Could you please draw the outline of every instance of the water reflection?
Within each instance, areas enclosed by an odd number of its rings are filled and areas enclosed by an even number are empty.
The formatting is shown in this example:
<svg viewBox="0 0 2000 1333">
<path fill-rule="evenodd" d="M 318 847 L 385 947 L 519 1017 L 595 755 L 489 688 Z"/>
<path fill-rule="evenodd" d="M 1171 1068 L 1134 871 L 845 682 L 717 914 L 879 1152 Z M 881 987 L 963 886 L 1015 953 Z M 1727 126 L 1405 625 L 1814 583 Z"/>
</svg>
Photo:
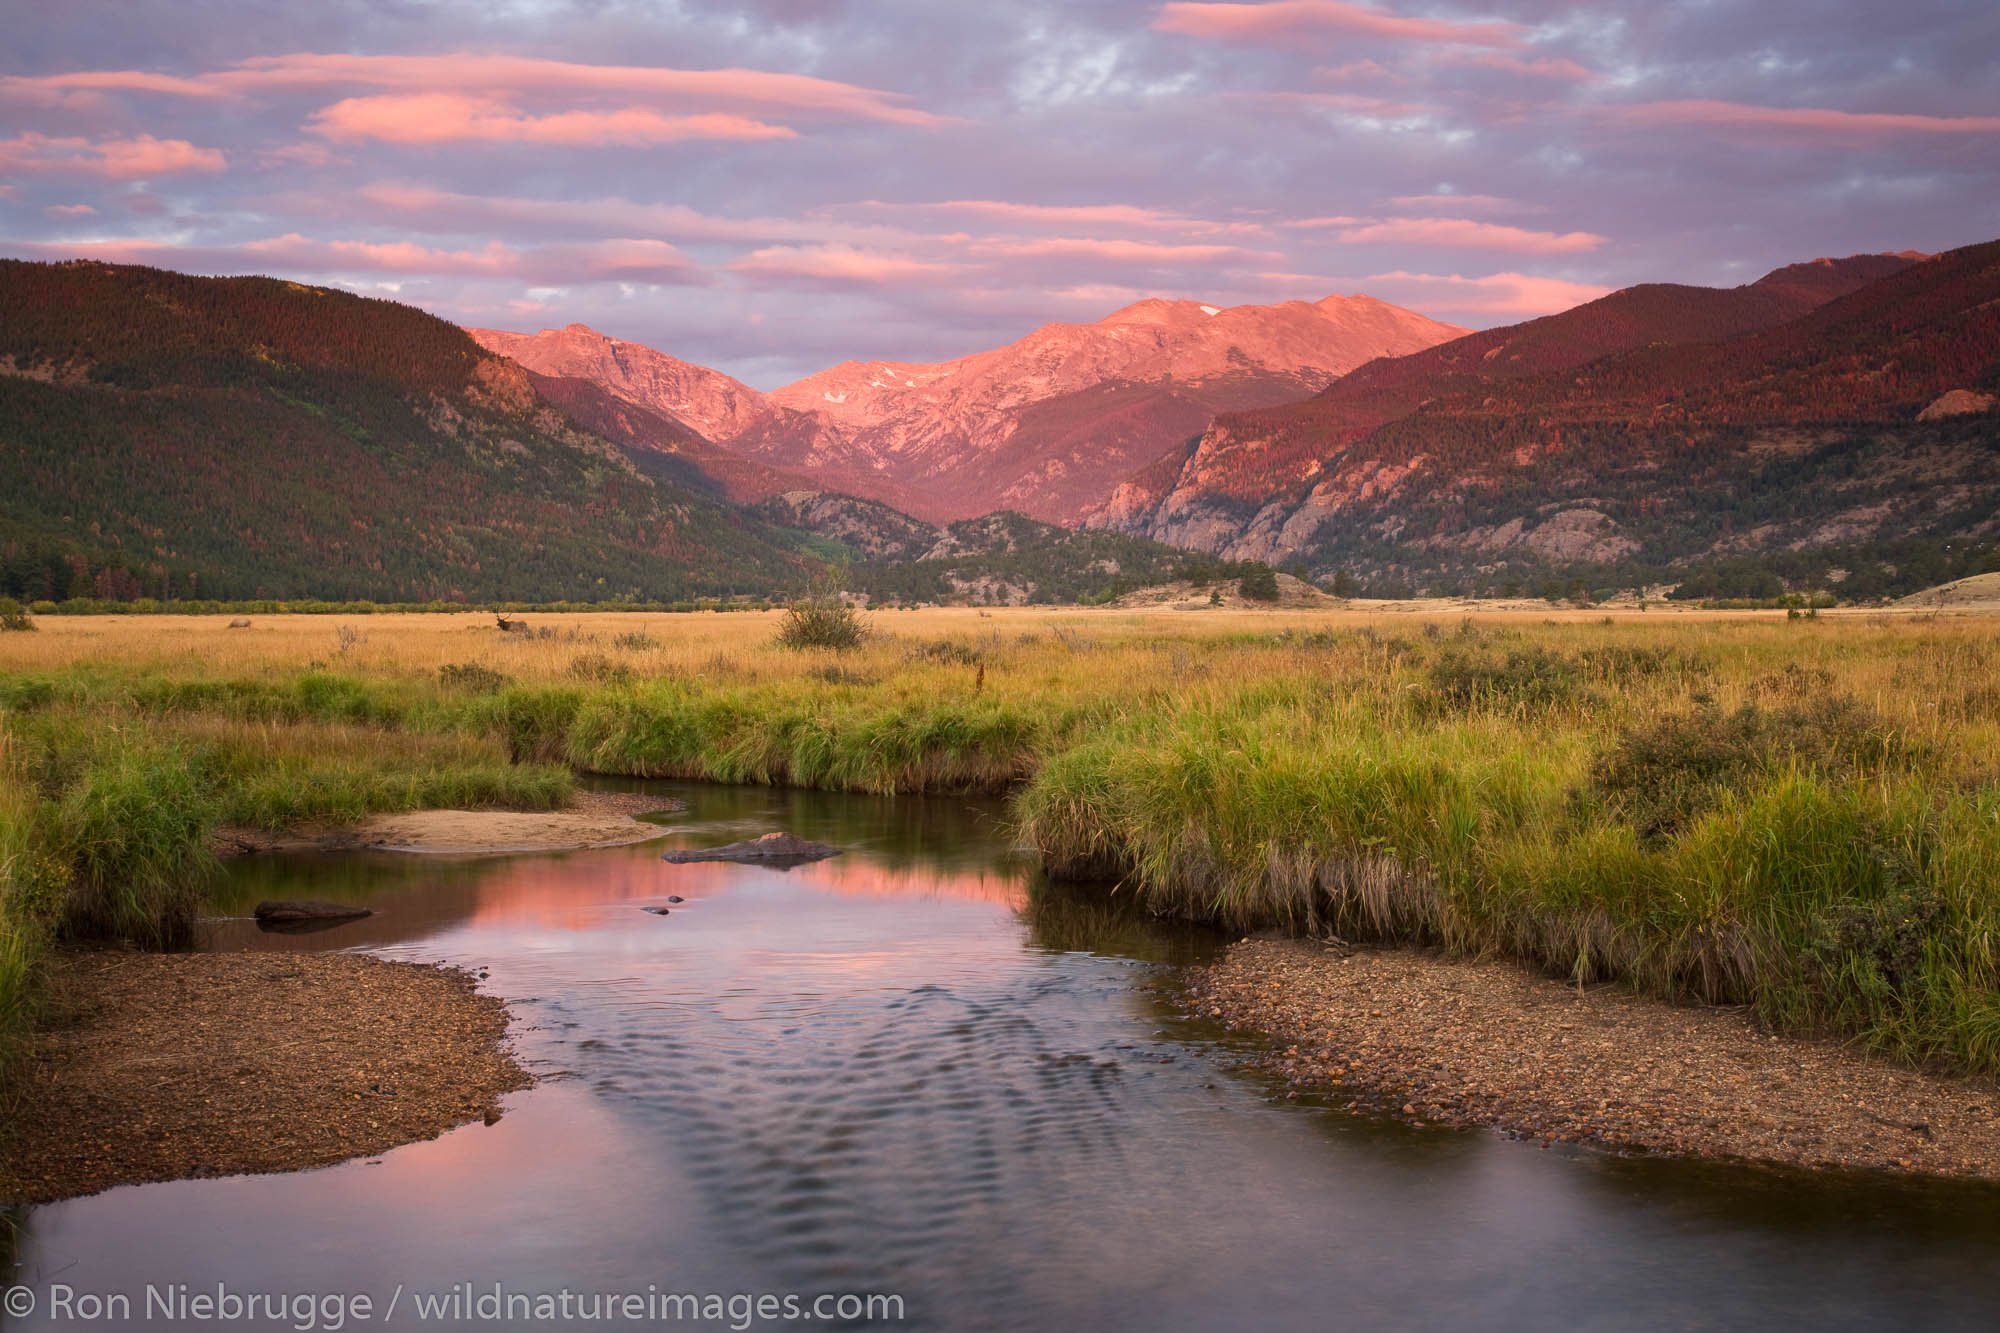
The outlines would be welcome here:
<svg viewBox="0 0 2000 1333">
<path fill-rule="evenodd" d="M 907 1298 L 910 1329 L 1756 1327 L 1781 1319 L 1820 1326 L 1989 1327 L 1988 1284 L 2000 1261 L 1994 1193 L 1547 1152 L 1487 1135 L 1425 1130 L 1300 1102 L 1237 1064 L 1250 1047 L 1174 1010 L 1136 983 L 1218 947 L 1212 935 L 1155 921 L 1120 897 L 1034 882 L 1031 863 L 1006 845 L 996 805 L 970 801 L 892 801 L 679 787 L 692 806 L 660 843 L 557 856 L 469 859 L 356 856 L 240 863 L 227 902 L 241 915 L 260 897 L 321 897 L 367 903 L 377 915 L 314 936 L 267 936 L 243 919 L 210 923 L 211 948 L 375 948 L 390 956 L 478 961 L 520 1015 L 519 1049 L 550 1080 L 511 1101 L 506 1118 L 364 1161 L 306 1174 L 150 1185 L 33 1211 L 18 1280 L 111 1286 L 178 1281 L 359 1290 L 503 1279 L 517 1290 L 895 1291 Z M 775 828 L 849 847 L 847 855 L 783 873 L 750 866 L 660 863 L 664 847 L 729 841 Z M 671 893 L 686 899 L 663 919 L 640 911 Z"/>
</svg>

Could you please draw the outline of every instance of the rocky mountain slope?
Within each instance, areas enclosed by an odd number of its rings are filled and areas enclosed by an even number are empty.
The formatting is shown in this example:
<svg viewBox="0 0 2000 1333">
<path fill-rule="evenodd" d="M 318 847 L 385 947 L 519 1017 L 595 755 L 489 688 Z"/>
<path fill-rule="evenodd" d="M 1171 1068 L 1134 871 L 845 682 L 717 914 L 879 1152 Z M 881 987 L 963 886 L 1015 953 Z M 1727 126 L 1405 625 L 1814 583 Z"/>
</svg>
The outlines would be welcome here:
<svg viewBox="0 0 2000 1333">
<path fill-rule="evenodd" d="M 1698 557 L 1991 530 L 2000 486 L 1991 408 L 1977 406 L 2000 382 L 2000 242 L 1935 257 L 1871 256 L 1794 266 L 1733 292 L 1658 286 L 1628 289 L 1562 315 L 1473 335 L 1414 356 L 1372 363 L 1301 404 L 1218 418 L 1194 448 L 1136 475 L 1090 522 L 1238 558 L 1304 559 L 1313 567 L 1507 581 L 1506 572 L 1580 563 L 1669 565 Z"/>
<path fill-rule="evenodd" d="M 1145 300 L 1091 324 L 1050 324 L 1007 346 L 945 363 L 846 363 L 762 396 L 723 375 L 577 326 L 530 335 L 473 329 L 481 343 L 544 375 L 591 380 L 618 397 L 684 423 L 739 458 L 783 471 L 810 474 L 818 486 L 883 500 L 934 523 L 1012 507 L 1048 521 L 1073 521 L 1139 466 L 1202 430 L 1217 412 L 1285 402 L 1315 390 L 1373 357 L 1419 350 L 1464 331 L 1364 296 L 1331 296 L 1319 302 L 1221 308 L 1189 302 Z"/>
<path fill-rule="evenodd" d="M 798 533 L 813 554 L 841 563 L 849 588 L 875 602 L 1018 605 L 1109 601 L 1129 591 L 1196 576 L 1237 579 L 1243 570 L 1127 534 L 1070 530 L 1006 510 L 936 527 L 874 502 L 832 493 L 797 491 L 777 495 L 751 508 L 752 515 L 776 531 Z"/>
<path fill-rule="evenodd" d="M 997 507 L 1015 508 L 1048 521 L 1072 521 L 1133 469 L 1202 427 L 1217 410 L 1283 401 L 1321 387 L 1374 356 L 1415 352 L 1463 331 L 1365 296 L 1331 296 L 1319 302 L 1222 308 L 1186 301 L 1144 300 L 1090 324 L 1050 324 L 1007 346 L 942 363 L 848 362 L 772 392 L 768 400 L 794 414 L 732 443 L 739 451 L 782 466 L 867 465 L 937 499 L 934 513 L 959 518 Z"/>
<path fill-rule="evenodd" d="M 577 322 L 561 328 L 530 334 L 471 327 L 465 331 L 486 349 L 511 358 L 540 375 L 591 381 L 617 396 L 683 424 L 711 442 L 721 442 L 752 428 L 772 413 L 762 394 L 722 373 L 678 359 L 645 346 L 609 337 Z"/>
<path fill-rule="evenodd" d="M 0 264 L 0 551 L 0 591 L 28 598 L 175 596 L 368 598 L 377 600 L 678 598 L 732 591 L 778 591 L 799 581 L 810 563 L 739 515 L 684 487 L 646 476 L 624 454 L 556 408 L 516 363 L 488 353 L 454 326 L 408 306 L 270 279 L 213 279 L 97 262 Z"/>
</svg>

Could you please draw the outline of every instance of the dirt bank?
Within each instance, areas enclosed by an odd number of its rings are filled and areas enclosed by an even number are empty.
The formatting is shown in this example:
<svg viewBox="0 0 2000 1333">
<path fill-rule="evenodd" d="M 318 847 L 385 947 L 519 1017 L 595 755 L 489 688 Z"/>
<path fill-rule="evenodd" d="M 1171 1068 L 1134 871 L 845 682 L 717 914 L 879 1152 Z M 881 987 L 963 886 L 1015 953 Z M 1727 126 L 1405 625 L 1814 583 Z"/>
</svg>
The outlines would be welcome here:
<svg viewBox="0 0 2000 1333">
<path fill-rule="evenodd" d="M 213 843 L 218 854 L 229 855 L 268 851 L 333 851 L 366 849 L 437 854 L 480 854 L 569 850 L 624 845 L 662 836 L 667 830 L 634 816 L 685 809 L 684 802 L 632 793 L 581 791 L 568 808 L 553 811 L 439 810 L 374 815 L 348 825 L 303 825 L 284 830 L 219 829 Z"/>
<path fill-rule="evenodd" d="M 155 954 L 107 951 L 66 953 L 53 958 L 52 1012 L 14 1074 L 6 1134 L 0 1140 L 0 1198 L 43 1203 L 128 1183 L 316 1167 L 434 1137 L 458 1124 L 498 1115 L 498 1096 L 532 1081 L 502 1048 L 508 1017 L 499 999 L 475 993 L 473 978 L 454 970 L 344 954 Z"/>
<path fill-rule="evenodd" d="M 1839 1044 L 1769 1036 L 1743 1011 L 1668 1005 L 1606 986 L 1581 990 L 1510 964 L 1465 962 L 1413 951 L 1351 951 L 1306 940 L 1252 940 L 1233 946 L 1223 962 L 1189 973 L 1185 1000 L 1199 1014 L 1269 1035 L 1279 1044 L 1264 1063 L 1301 1086 L 1322 1086 L 1407 1117 L 1459 1126 L 1487 1125 L 1528 1137 L 1682 1155 L 1726 1157 L 1802 1166 L 1883 1169 L 2000 1180 L 2000 1081 L 1932 1076 L 1865 1058 Z"/>
</svg>

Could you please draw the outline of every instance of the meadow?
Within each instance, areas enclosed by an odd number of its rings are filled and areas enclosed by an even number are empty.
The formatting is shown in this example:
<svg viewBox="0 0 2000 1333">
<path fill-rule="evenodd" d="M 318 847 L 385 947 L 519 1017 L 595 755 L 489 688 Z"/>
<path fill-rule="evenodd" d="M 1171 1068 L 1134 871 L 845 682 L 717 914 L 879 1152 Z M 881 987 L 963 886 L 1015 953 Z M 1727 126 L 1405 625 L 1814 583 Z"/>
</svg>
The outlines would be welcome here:
<svg viewBox="0 0 2000 1333">
<path fill-rule="evenodd" d="M 1522 959 L 1581 982 L 1614 980 L 1662 997 L 1750 1005 L 1777 1030 L 1835 1033 L 1912 1063 L 2000 1073 L 2000 619 L 1930 615 L 1384 611 L 1358 604 L 1336 611 L 949 609 L 876 612 L 852 651 L 792 650 L 778 645 L 779 613 L 526 615 L 526 630 L 500 631 L 492 614 L 255 617 L 242 629 L 220 616 L 50 616 L 0 636 L 0 1015 L 15 1035 L 30 1021 L 51 941 L 112 935 L 159 947 L 184 938 L 214 869 L 212 832 L 415 808 L 562 805 L 578 771 L 872 792 L 1010 791 L 1021 832 L 1056 876 L 1100 879 L 1160 912 L 1242 929 L 1273 927 Z"/>
</svg>

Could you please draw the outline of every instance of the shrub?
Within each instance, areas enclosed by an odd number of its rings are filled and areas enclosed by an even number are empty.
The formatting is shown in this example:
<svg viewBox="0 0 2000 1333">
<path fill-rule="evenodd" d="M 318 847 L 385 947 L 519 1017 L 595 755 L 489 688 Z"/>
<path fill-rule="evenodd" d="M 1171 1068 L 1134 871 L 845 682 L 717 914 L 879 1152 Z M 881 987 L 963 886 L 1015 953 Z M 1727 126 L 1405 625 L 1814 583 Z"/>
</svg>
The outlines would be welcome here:
<svg viewBox="0 0 2000 1333">
<path fill-rule="evenodd" d="M 1574 700 L 1582 691 L 1584 672 L 1582 663 L 1540 647 L 1510 651 L 1504 659 L 1497 660 L 1453 649 L 1443 652 L 1428 670 L 1428 703 L 1432 711 L 1461 711 L 1473 708 L 1545 708 Z"/>
<path fill-rule="evenodd" d="M 614 636 L 613 646 L 623 650 L 634 651 L 645 651 L 660 648 L 660 640 L 642 631 L 632 631 Z"/>
<path fill-rule="evenodd" d="M 510 678 L 500 672 L 476 663 L 446 664 L 439 668 L 439 684 L 446 688 L 476 694 L 496 693 L 511 683 Z"/>
<path fill-rule="evenodd" d="M 909 662 L 926 661 L 948 665 L 975 666 L 983 660 L 983 655 L 976 647 L 956 641 L 942 639 L 931 642 L 916 644 L 906 651 L 905 660 Z"/>
<path fill-rule="evenodd" d="M 1746 703 L 1731 714 L 1707 705 L 1690 714 L 1668 715 L 1627 730 L 1612 749 L 1596 757 L 1590 782 L 1597 794 L 1624 815 L 1644 838 L 1658 840 L 1674 835 L 1718 802 L 1723 792 L 1787 764 L 1833 776 L 1897 763 L 1912 765 L 1924 761 L 1927 752 L 1871 709 L 1846 696 L 1824 696 L 1810 702 L 1769 709 Z"/>
<path fill-rule="evenodd" d="M 21 603 L 10 597 L 0 597 L 0 631 L 31 631 L 37 628 L 33 620 Z"/>
<path fill-rule="evenodd" d="M 601 684 L 618 685 L 630 684 L 634 677 L 634 672 L 629 665 L 613 661 L 605 655 L 597 653 L 585 653 L 572 660 L 567 670 L 572 678 Z"/>
<path fill-rule="evenodd" d="M 867 635 L 867 623 L 857 610 L 845 602 L 834 579 L 823 577 L 815 580 L 804 597 L 791 603 L 787 608 L 776 636 L 778 646 L 795 650 L 823 649 L 846 651 L 858 647 Z"/>
</svg>

